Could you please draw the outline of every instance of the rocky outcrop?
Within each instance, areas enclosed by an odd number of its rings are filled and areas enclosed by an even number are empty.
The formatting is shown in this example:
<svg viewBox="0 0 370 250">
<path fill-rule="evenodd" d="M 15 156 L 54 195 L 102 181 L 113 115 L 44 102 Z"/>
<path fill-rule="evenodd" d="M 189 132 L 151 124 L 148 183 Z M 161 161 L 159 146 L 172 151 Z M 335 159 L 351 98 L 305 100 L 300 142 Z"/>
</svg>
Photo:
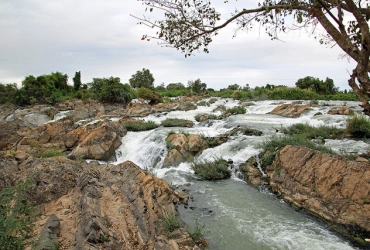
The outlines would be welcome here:
<svg viewBox="0 0 370 250">
<path fill-rule="evenodd" d="M 25 135 L 30 133 L 31 129 L 36 126 L 31 124 L 20 119 L 15 119 L 11 121 L 6 121 L 0 122 L 0 150 L 16 150 L 16 146 L 17 144 Z"/>
<path fill-rule="evenodd" d="M 129 115 L 135 117 L 144 117 L 154 112 L 151 105 L 144 103 L 136 102 L 138 103 L 130 103 L 126 108 L 128 116 Z"/>
<path fill-rule="evenodd" d="M 83 135 L 80 137 L 80 141 L 77 147 L 70 153 L 69 157 L 73 159 L 79 158 L 84 159 L 88 159 L 107 160 L 113 155 L 115 150 L 121 145 L 121 138 L 128 132 L 125 128 L 119 124 L 111 121 L 103 122 L 103 123 L 94 129 L 90 131 L 87 135 Z M 78 135 L 78 133 L 74 133 L 74 135 Z"/>
<path fill-rule="evenodd" d="M 337 115 L 348 115 L 354 112 L 351 110 L 346 106 L 341 106 L 339 107 L 335 107 L 329 110 L 328 113 L 328 114 Z"/>
<path fill-rule="evenodd" d="M 300 146 L 286 146 L 280 152 L 272 165 L 265 170 L 270 178 L 270 184 L 272 191 L 282 196 L 288 202 L 298 208 L 302 208 L 313 214 L 318 216 L 333 225 L 337 230 L 350 235 L 358 239 L 370 238 L 370 164 L 368 160 L 360 157 L 355 160 L 350 160 L 340 156 L 335 156 L 323 153 Z"/>
<path fill-rule="evenodd" d="M 176 166 L 183 162 L 189 161 L 193 159 L 194 155 L 196 154 L 208 146 L 207 142 L 198 134 L 185 135 L 181 133 L 177 133 L 175 134 L 171 134 L 167 137 L 166 142 L 169 148 L 169 152 L 164 160 L 163 167 Z"/>
<path fill-rule="evenodd" d="M 173 191 L 165 181 L 145 172 L 132 162 L 125 162 L 117 165 L 105 164 L 101 165 L 95 161 L 81 163 L 62 157 L 43 159 L 30 157 L 29 159 L 19 164 L 17 173 L 8 173 L 13 179 L 20 180 L 27 178 L 33 180 L 33 187 L 28 191 L 29 199 L 37 208 L 40 218 L 35 224 L 35 232 L 38 236 L 37 249 L 52 249 L 41 247 L 47 245 L 54 244 L 56 238 L 60 249 L 166 249 L 171 250 L 184 248 L 189 249 L 199 249 L 185 231 L 181 229 L 171 240 L 166 232 L 160 219 L 161 215 L 176 213 L 176 205 L 184 199 L 183 195 Z M 3 182 L 0 186 L 5 186 Z"/>
<path fill-rule="evenodd" d="M 297 103 L 294 103 L 290 104 L 282 104 L 273 109 L 272 111 L 267 114 L 274 114 L 290 118 L 294 118 L 298 117 L 304 112 L 308 110 L 312 105 L 311 103 L 305 105 L 301 105 Z"/>
</svg>

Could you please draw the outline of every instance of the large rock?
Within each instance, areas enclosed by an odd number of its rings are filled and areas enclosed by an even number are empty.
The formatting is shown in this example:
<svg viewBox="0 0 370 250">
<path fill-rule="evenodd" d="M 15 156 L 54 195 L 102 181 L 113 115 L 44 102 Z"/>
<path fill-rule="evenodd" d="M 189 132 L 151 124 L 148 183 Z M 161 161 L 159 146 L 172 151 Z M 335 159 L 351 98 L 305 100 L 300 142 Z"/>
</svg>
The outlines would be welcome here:
<svg viewBox="0 0 370 250">
<path fill-rule="evenodd" d="M 113 155 L 115 150 L 121 145 L 121 138 L 128 132 L 125 128 L 119 124 L 111 121 L 103 122 L 101 125 L 89 132 L 73 151 L 70 153 L 69 157 L 73 159 L 79 158 L 88 159 L 107 160 Z"/>
<path fill-rule="evenodd" d="M 311 107 L 311 103 L 305 105 L 301 105 L 296 103 L 291 103 L 293 104 L 282 104 L 273 109 L 272 111 L 267 114 L 274 114 L 286 117 L 293 118 L 299 117 L 302 113 L 306 111 Z"/>
<path fill-rule="evenodd" d="M 46 159 L 34 159 L 20 165 L 22 171 L 18 174 L 17 179 L 30 178 L 35 185 L 28 192 L 30 201 L 37 206 L 41 217 L 35 224 L 35 233 L 40 235 L 37 247 L 47 246 L 58 240 L 60 249 L 159 249 L 172 250 L 174 245 L 182 249 L 199 249 L 184 230 L 180 230 L 171 240 L 167 234 L 160 219 L 162 215 L 176 214 L 176 206 L 183 198 L 178 193 L 173 191 L 165 181 L 145 172 L 132 162 L 126 162 L 116 165 L 107 164 L 101 165 L 94 161 L 88 163 L 81 163 L 61 157 Z M 47 237 L 47 241 L 42 241 L 43 237 Z"/>
<path fill-rule="evenodd" d="M 339 107 L 335 107 L 329 110 L 328 113 L 328 114 L 339 115 L 348 115 L 354 112 L 351 110 L 346 106 L 341 106 Z"/>
<path fill-rule="evenodd" d="M 277 158 L 271 166 L 266 170 L 270 178 L 270 184 L 272 191 L 280 195 L 287 201 L 299 208 L 303 208 L 334 225 L 339 230 L 361 238 L 370 238 L 370 162 L 362 157 L 355 160 L 350 160 L 340 156 L 336 156 L 323 153 L 300 146 L 286 146 L 280 152 Z"/>
<path fill-rule="evenodd" d="M 20 119 L 13 119 L 15 120 L 0 122 L 0 150 L 16 150 L 17 143 L 27 134 L 29 134 L 29 133 L 34 126 L 34 125 Z"/>
<path fill-rule="evenodd" d="M 177 133 L 175 134 L 171 134 L 167 137 L 166 141 L 170 148 L 168 155 L 164 159 L 163 167 L 176 166 L 182 162 L 191 161 L 195 154 L 208 147 L 207 141 L 203 139 L 200 135 L 196 134 L 192 134 L 187 136 L 181 133 Z"/>
<path fill-rule="evenodd" d="M 138 103 L 131 103 L 126 107 L 127 111 L 127 114 L 134 117 L 143 117 L 147 116 L 152 113 L 153 113 L 152 107 L 149 104 L 137 102 Z"/>
</svg>

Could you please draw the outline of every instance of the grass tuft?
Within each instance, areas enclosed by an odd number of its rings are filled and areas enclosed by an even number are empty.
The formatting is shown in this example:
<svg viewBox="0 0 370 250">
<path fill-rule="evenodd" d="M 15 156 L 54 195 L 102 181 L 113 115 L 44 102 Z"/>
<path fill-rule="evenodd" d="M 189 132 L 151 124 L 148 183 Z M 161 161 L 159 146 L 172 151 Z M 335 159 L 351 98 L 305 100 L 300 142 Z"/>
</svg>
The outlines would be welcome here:
<svg viewBox="0 0 370 250">
<path fill-rule="evenodd" d="M 206 161 L 198 163 L 193 163 L 191 167 L 194 171 L 196 175 L 203 179 L 210 180 L 216 180 L 229 178 L 231 174 L 229 169 L 228 168 L 228 164 L 226 160 L 220 159 L 218 159 L 213 162 L 208 162 Z"/>
<path fill-rule="evenodd" d="M 351 134 L 352 136 L 360 138 L 365 138 L 363 137 L 369 138 L 370 136 L 370 120 L 367 116 L 360 114 L 362 115 L 354 115 L 350 118 L 347 121 L 347 125 L 346 132 Z"/>
<path fill-rule="evenodd" d="M 181 224 L 179 220 L 176 216 L 177 215 L 171 214 L 167 214 L 167 213 L 161 215 L 162 224 L 165 230 L 168 234 L 172 233 L 172 232 L 181 227 Z"/>
<path fill-rule="evenodd" d="M 128 132 L 129 131 L 145 131 L 154 129 L 158 127 L 160 125 L 158 125 L 153 121 L 139 122 L 131 121 L 127 121 L 129 122 L 125 122 L 124 125 Z"/>
</svg>

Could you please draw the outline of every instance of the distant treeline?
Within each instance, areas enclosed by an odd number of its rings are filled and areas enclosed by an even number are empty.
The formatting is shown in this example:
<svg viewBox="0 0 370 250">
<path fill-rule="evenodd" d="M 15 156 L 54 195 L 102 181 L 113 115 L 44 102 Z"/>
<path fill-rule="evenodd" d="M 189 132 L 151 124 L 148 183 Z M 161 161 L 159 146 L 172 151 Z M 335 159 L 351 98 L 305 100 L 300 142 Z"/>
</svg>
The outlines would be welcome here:
<svg viewBox="0 0 370 250">
<path fill-rule="evenodd" d="M 15 84 L 0 84 L 0 104 L 10 103 L 23 106 L 27 105 L 42 104 L 55 104 L 66 100 L 79 99 L 84 101 L 93 100 L 97 100 L 103 102 L 128 104 L 133 98 L 142 98 L 154 103 L 171 101 L 165 97 L 185 96 L 197 94 L 228 98 L 232 98 L 240 100 L 264 100 L 268 99 L 275 100 L 283 99 L 296 100 L 332 100 L 359 101 L 354 92 L 340 91 L 335 86 L 333 80 L 327 77 L 325 81 L 309 76 L 299 79 L 296 83 L 296 87 L 289 87 L 281 85 L 277 86 L 269 84 L 251 89 L 248 84 L 243 87 L 237 84 L 233 84 L 224 89 L 217 91 L 208 87 L 200 79 L 188 81 L 187 86 L 182 83 L 169 83 L 166 87 L 163 82 L 160 86 L 154 87 L 154 77 L 147 68 L 137 72 L 130 78 L 129 83 L 122 84 L 119 77 L 99 78 L 93 78 L 93 82 L 85 83 L 81 83 L 81 72 L 76 72 L 73 78 L 73 86 L 68 84 L 68 76 L 60 72 L 56 72 L 46 75 L 42 75 L 35 77 L 31 75 L 25 77 L 20 88 Z"/>
</svg>

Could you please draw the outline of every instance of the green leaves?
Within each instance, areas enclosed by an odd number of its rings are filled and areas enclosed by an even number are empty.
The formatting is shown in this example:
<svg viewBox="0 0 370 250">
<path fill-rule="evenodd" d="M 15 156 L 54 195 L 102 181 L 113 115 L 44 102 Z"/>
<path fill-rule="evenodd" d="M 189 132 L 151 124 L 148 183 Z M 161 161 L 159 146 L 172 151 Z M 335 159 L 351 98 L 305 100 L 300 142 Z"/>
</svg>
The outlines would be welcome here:
<svg viewBox="0 0 370 250">
<path fill-rule="evenodd" d="M 0 250 L 24 249 L 24 241 L 31 236 L 34 221 L 36 217 L 34 214 L 34 208 L 28 200 L 26 196 L 26 190 L 32 187 L 32 183 L 29 179 L 23 182 L 20 182 L 14 186 L 5 188 L 0 192 Z"/>
</svg>

